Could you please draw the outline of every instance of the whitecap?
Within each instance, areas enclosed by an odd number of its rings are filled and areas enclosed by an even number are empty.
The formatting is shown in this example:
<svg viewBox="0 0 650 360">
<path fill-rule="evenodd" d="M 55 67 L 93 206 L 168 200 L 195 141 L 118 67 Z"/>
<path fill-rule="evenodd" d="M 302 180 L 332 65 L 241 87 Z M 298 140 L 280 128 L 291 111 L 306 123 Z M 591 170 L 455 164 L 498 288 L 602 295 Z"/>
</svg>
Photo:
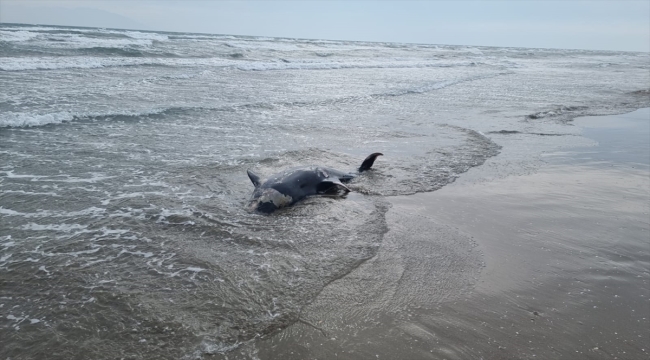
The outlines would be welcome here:
<svg viewBox="0 0 650 360">
<path fill-rule="evenodd" d="M 11 42 L 21 42 L 28 41 L 38 36 L 38 33 L 22 30 L 16 31 L 12 31 L 0 30 L 0 41 Z"/>
<path fill-rule="evenodd" d="M 10 112 L 0 114 L 0 127 L 23 127 L 40 126 L 48 124 L 59 124 L 64 122 L 73 121 L 73 115 L 67 112 L 61 112 L 45 114 L 34 114 Z M 1 64 L 0 68 L 2 68 Z"/>
</svg>

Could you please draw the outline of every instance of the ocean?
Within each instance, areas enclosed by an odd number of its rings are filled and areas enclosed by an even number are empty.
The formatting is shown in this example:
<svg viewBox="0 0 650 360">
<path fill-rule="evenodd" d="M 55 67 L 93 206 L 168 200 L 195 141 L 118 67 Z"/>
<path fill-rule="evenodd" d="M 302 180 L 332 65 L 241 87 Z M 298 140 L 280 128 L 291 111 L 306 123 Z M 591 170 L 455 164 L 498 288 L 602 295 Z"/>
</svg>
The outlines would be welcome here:
<svg viewBox="0 0 650 360">
<path fill-rule="evenodd" d="M 2 358 L 195 358 L 224 355 L 302 321 L 301 312 L 330 285 L 376 255 L 390 227 L 386 219 L 392 197 L 436 191 L 456 181 L 483 182 L 536 172 L 546 152 L 592 144 L 571 121 L 578 116 L 619 114 L 649 106 L 650 60 L 649 53 L 340 41 L 8 24 L 0 24 L 0 333 Z M 383 152 L 370 172 L 353 180 L 347 197 L 314 197 L 268 216 L 248 212 L 245 206 L 253 190 L 246 169 L 267 177 L 285 168 L 314 164 L 352 171 L 372 152 Z M 440 301 L 452 299 L 470 291 L 484 264 L 469 240 L 458 240 L 457 251 L 449 251 L 435 270 L 442 280 Z M 427 228 L 403 228 L 404 236 L 427 234 Z"/>
</svg>

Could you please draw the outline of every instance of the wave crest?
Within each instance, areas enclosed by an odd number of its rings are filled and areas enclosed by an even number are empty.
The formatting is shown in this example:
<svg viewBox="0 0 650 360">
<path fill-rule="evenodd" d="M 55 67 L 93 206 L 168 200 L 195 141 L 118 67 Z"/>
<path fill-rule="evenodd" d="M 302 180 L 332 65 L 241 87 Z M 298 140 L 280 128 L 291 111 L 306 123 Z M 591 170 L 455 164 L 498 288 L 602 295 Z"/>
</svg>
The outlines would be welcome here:
<svg viewBox="0 0 650 360">
<path fill-rule="evenodd" d="M 59 124 L 65 122 L 72 121 L 75 117 L 68 112 L 61 112 L 46 114 L 41 114 L 39 115 L 23 113 L 8 112 L 0 115 L 0 127 L 25 127 L 40 126 L 48 124 Z"/>
</svg>

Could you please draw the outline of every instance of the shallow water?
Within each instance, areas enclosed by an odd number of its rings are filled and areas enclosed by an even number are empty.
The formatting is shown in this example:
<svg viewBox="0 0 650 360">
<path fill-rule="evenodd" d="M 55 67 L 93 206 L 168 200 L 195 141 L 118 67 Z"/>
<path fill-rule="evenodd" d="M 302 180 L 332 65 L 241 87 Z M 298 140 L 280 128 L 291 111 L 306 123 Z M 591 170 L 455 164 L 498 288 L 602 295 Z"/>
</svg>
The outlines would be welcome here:
<svg viewBox="0 0 650 360">
<path fill-rule="evenodd" d="M 534 174 L 510 177 L 487 182 L 459 182 L 432 193 L 389 198 L 392 206 L 387 215 L 389 230 L 376 256 L 342 279 L 330 285 L 301 315 L 309 321 L 294 324 L 279 334 L 233 354 L 237 358 L 300 358 L 479 359 L 646 359 L 650 329 L 648 277 L 650 270 L 650 206 L 650 162 L 638 144 L 650 144 L 650 107 L 629 114 L 607 117 L 584 117 L 576 121 L 598 145 L 549 153 L 544 156 L 544 165 Z M 629 153 L 629 157 L 622 158 L 619 152 Z"/>
<path fill-rule="evenodd" d="M 294 324 L 308 322 L 301 314 L 336 281 L 381 254 L 379 248 L 406 237 L 426 256 L 439 257 L 435 267 L 422 267 L 420 272 L 439 273 L 441 292 L 414 294 L 412 299 L 453 299 L 471 288 L 483 262 L 469 239 L 444 227 L 436 230 L 452 241 L 444 246 L 418 241 L 416 219 L 391 220 L 391 197 L 438 190 L 453 182 L 483 181 L 536 171 L 541 152 L 592 143 L 567 121 L 579 115 L 620 113 L 648 105 L 648 54 L 614 52 L 349 42 L 0 24 L 0 337 L 7 339 L 0 353 L 3 357 L 51 358 L 188 357 L 227 353 Z M 345 198 L 313 198 L 268 217 L 247 213 L 244 206 L 253 189 L 245 173 L 248 167 L 265 176 L 293 166 L 316 164 L 352 171 L 366 155 L 378 151 L 384 153 L 371 171 L 349 185 L 355 191 Z M 410 281 L 394 279 L 395 290 Z M 424 266 L 415 260 L 404 267 Z"/>
</svg>

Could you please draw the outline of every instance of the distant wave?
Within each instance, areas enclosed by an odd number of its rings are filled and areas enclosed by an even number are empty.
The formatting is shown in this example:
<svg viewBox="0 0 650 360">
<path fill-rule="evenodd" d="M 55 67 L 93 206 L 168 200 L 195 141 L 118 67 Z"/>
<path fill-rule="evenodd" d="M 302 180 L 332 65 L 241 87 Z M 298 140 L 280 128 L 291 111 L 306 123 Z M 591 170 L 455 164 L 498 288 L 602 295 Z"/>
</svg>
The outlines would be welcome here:
<svg viewBox="0 0 650 360">
<path fill-rule="evenodd" d="M 179 58 L 183 57 L 173 52 L 156 51 L 152 48 L 124 46 L 108 46 L 86 47 L 75 48 L 29 47 L 24 47 L 16 46 L 12 43 L 0 43 L 0 52 L 3 56 L 2 58 L 9 68 L 14 68 L 20 70 L 20 66 L 11 66 L 11 62 L 24 62 L 31 58 L 40 58 L 39 62 L 44 62 L 43 60 L 48 59 L 51 63 L 55 61 L 66 62 L 65 58 L 70 58 L 84 56 L 89 56 L 95 58 L 118 57 L 163 58 Z M 47 68 L 50 69 L 57 68 L 54 64 Z M 30 66 L 26 66 L 25 70 L 30 70 Z M 78 68 L 88 68 L 82 65 Z M 66 60 L 69 63 L 75 60 Z"/>
<path fill-rule="evenodd" d="M 217 40 L 235 40 L 239 38 L 231 35 L 212 35 L 204 34 L 206 35 L 196 34 L 188 34 L 176 33 L 167 37 L 171 40 L 192 40 L 196 41 Z"/>
<path fill-rule="evenodd" d="M 225 55 L 228 57 L 191 58 L 138 57 L 138 53 L 134 52 L 128 57 L 61 56 L 54 57 L 52 56 L 21 58 L 8 57 L 0 58 L 0 70 L 9 71 L 38 70 L 70 69 L 74 68 L 83 69 L 123 66 L 141 66 L 204 67 L 225 67 L 229 66 L 244 71 L 302 70 L 324 70 L 378 68 L 417 68 L 440 67 L 455 67 L 485 65 L 489 64 L 472 61 L 451 61 L 445 62 L 438 60 L 399 60 L 377 61 L 320 61 L 279 59 L 275 61 L 266 61 L 244 60 L 238 53 Z M 107 50 L 103 48 L 96 48 L 94 51 L 105 52 L 120 50 Z"/>
<path fill-rule="evenodd" d="M 109 67 L 128 66 L 158 65 L 161 66 L 228 66 L 234 63 L 225 59 L 218 58 L 200 59 L 183 59 L 128 57 L 104 57 L 82 56 L 60 56 L 58 57 L 7 58 L 0 58 L 0 70 L 9 71 L 40 70 L 73 69 L 88 69 Z"/>
<path fill-rule="evenodd" d="M 145 40 L 149 40 L 164 41 L 169 40 L 169 36 L 164 34 L 151 32 L 122 30 L 118 30 L 83 28 L 74 28 L 42 27 L 36 26 L 30 27 L 20 26 L 22 27 L 0 26 L 0 41 L 5 40 L 5 37 L 9 38 L 13 38 L 18 41 L 24 41 L 37 36 L 50 34 L 65 35 L 82 35 L 87 36 L 90 40 L 93 36 L 98 37 L 114 36 L 118 37 Z"/>
<path fill-rule="evenodd" d="M 88 120 L 100 120 L 118 117 L 125 118 L 133 118 L 161 116 L 165 114 L 170 114 L 176 111 L 185 111 L 193 108 L 171 107 L 142 112 L 130 111 L 108 113 L 74 114 L 66 111 L 46 114 L 35 114 L 11 112 L 0 113 L 0 127 L 32 127 L 56 124 L 60 124 L 66 122 Z"/>
<path fill-rule="evenodd" d="M 123 49 L 134 48 L 149 48 L 153 46 L 155 42 L 168 41 L 167 35 L 134 31 L 121 31 L 94 29 L 67 29 L 45 28 L 21 28 L 21 30 L 8 30 L 8 27 L 0 27 L 0 44 L 5 43 L 10 43 L 22 46 L 28 45 L 31 47 L 38 46 L 49 50 L 62 49 L 112 48 Z"/>
<path fill-rule="evenodd" d="M 277 102 L 261 102 L 226 105 L 214 107 L 184 107 L 180 106 L 137 111 L 126 110 L 103 113 L 74 114 L 66 111 L 46 114 L 35 114 L 12 112 L 0 113 L 0 128 L 7 127 L 34 127 L 76 121 L 92 121 L 109 120 L 118 118 L 122 120 L 130 119 L 134 120 L 147 118 L 154 119 L 174 115 L 186 115 L 192 112 L 201 111 L 227 111 L 256 110 L 260 109 L 271 110 L 279 108 L 284 108 L 314 106 L 328 106 L 340 103 L 349 103 L 363 99 L 402 96 L 412 94 L 420 94 L 441 89 L 458 84 L 499 76 L 508 73 L 494 73 L 429 83 L 415 87 L 396 90 L 364 96 L 351 96 L 309 101 Z"/>
<path fill-rule="evenodd" d="M 416 87 L 388 93 L 382 96 L 399 96 L 409 94 L 419 94 L 424 93 L 454 85 L 466 82 L 474 81 L 491 78 L 502 75 L 509 74 L 509 72 L 498 73 L 488 74 L 473 76 L 465 78 L 461 78 L 427 84 Z"/>
<path fill-rule="evenodd" d="M 118 56 L 131 57 L 145 57 L 150 56 L 150 54 L 140 50 L 132 48 L 127 48 L 105 47 L 94 47 L 81 50 L 82 53 L 90 55 Z"/>
<path fill-rule="evenodd" d="M 8 112 L 0 114 L 0 127 L 24 127 L 39 126 L 49 124 L 58 124 L 73 120 L 73 116 L 67 112 L 61 112 L 46 114 L 33 114 Z"/>
<path fill-rule="evenodd" d="M 390 61 L 295 61 L 285 60 L 281 62 L 250 62 L 237 64 L 236 67 L 241 70 L 250 71 L 287 70 L 324 70 L 347 69 L 382 68 L 413 68 L 444 67 L 471 66 L 475 64 L 469 61 L 448 62 L 413 60 L 402 61 L 398 60 Z"/>
<path fill-rule="evenodd" d="M 28 41 L 38 36 L 39 34 L 34 32 L 22 30 L 16 31 L 10 31 L 0 30 L 0 41 L 9 42 L 21 42 Z"/>
</svg>

